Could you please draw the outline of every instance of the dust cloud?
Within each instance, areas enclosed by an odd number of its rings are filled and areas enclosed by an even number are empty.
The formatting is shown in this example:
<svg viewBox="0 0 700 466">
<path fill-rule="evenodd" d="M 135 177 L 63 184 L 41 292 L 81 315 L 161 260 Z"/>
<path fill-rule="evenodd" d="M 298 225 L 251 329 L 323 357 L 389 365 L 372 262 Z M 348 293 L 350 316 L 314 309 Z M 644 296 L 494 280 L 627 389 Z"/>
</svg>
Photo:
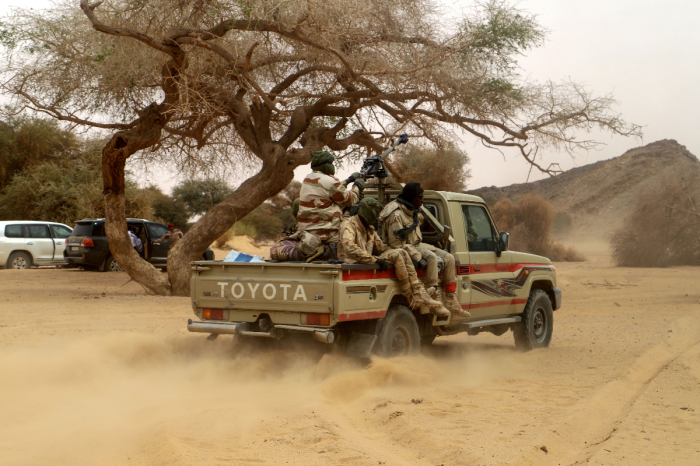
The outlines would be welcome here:
<svg viewBox="0 0 700 466">
<path fill-rule="evenodd" d="M 346 404 L 366 396 L 380 396 L 399 389 L 451 385 L 470 388 L 505 377 L 518 369 L 520 354 L 507 349 L 464 352 L 459 345 L 444 346 L 445 354 L 364 362 L 340 356 L 309 351 L 235 350 L 229 337 L 210 342 L 200 336 L 176 336 L 114 333 L 105 337 L 85 338 L 62 346 L 58 344 L 23 349 L 7 348 L 0 353 L 0 419 L 0 451 L 4 451 L 2 464 L 124 464 L 133 457 L 148 463 L 162 451 L 186 448 L 188 438 L 239 438 L 254 430 L 264 432 L 264 423 L 276 418 L 301 416 L 316 409 Z"/>
</svg>

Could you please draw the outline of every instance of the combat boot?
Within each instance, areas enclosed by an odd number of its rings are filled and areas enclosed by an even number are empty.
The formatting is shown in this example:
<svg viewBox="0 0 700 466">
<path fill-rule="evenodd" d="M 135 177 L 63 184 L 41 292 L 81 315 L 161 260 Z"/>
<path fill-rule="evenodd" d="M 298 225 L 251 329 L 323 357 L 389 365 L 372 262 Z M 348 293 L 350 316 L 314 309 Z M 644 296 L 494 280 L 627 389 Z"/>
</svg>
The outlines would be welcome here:
<svg viewBox="0 0 700 466">
<path fill-rule="evenodd" d="M 422 282 L 417 280 L 411 283 L 411 287 L 412 295 L 410 301 L 411 308 L 416 308 L 420 306 L 427 306 L 433 314 L 443 317 L 450 315 L 449 311 L 443 306 L 441 302 L 431 298 L 427 293 Z"/>
<path fill-rule="evenodd" d="M 468 311 L 463 309 L 456 296 L 456 293 L 452 292 L 450 293 L 444 293 L 442 301 L 447 309 L 453 314 L 457 316 L 464 317 L 471 317 L 471 315 Z"/>
</svg>

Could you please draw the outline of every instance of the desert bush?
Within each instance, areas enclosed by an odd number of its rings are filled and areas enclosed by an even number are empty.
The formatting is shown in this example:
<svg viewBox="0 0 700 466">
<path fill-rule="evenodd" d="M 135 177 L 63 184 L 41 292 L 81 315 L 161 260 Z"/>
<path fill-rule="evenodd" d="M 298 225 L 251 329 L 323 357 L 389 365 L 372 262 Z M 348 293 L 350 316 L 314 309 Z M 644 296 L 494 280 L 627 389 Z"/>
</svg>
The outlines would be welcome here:
<svg viewBox="0 0 700 466">
<path fill-rule="evenodd" d="M 419 181 L 425 189 L 458 192 L 464 191 L 471 174 L 468 165 L 470 160 L 467 154 L 454 145 L 450 144 L 443 148 L 436 148 L 425 145 L 411 144 L 394 156 L 390 166 L 396 181 L 402 182 Z"/>
<path fill-rule="evenodd" d="M 553 206 L 541 196 L 528 194 L 523 196 L 518 200 L 517 204 L 507 198 L 499 200 L 491 210 L 494 220 L 501 231 L 508 231 L 510 235 L 510 249 L 545 256 L 554 261 L 584 261 L 584 257 L 574 249 L 555 242 L 551 237 L 552 228 L 556 214 Z"/>
<path fill-rule="evenodd" d="M 656 186 L 651 186 L 638 197 L 622 227 L 612 233 L 611 242 L 613 259 L 617 266 L 660 267 L 675 265 L 700 265 L 700 192 L 700 169 L 693 171 L 678 171 L 664 178 Z"/>
</svg>

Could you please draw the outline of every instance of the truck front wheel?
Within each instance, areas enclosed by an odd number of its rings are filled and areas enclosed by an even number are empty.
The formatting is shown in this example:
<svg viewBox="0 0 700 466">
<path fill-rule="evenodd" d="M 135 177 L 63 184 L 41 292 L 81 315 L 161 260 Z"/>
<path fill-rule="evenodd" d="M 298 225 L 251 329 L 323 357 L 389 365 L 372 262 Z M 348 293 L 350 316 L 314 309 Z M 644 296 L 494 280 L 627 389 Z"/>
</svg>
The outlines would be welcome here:
<svg viewBox="0 0 700 466">
<path fill-rule="evenodd" d="M 513 330 L 515 343 L 516 347 L 526 350 L 530 350 L 538 348 L 548 348 L 552 337 L 553 323 L 553 311 L 550 299 L 546 292 L 540 289 L 531 291 L 524 311 L 522 315 L 522 321 L 516 324 Z"/>
<path fill-rule="evenodd" d="M 416 320 L 413 314 L 406 306 L 395 304 L 390 306 L 386 316 L 382 319 L 375 348 L 378 355 L 385 357 L 396 357 L 416 354 L 420 352 L 420 342 L 421 340 L 419 330 Z"/>
</svg>

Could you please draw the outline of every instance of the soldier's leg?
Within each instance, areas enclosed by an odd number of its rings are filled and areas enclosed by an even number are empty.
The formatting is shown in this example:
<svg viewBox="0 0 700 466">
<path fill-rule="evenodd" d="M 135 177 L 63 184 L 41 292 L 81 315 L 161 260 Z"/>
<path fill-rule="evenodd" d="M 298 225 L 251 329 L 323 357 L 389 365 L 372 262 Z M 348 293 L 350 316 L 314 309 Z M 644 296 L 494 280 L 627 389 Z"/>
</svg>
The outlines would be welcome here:
<svg viewBox="0 0 700 466">
<path fill-rule="evenodd" d="M 436 254 L 430 249 L 437 249 L 427 244 L 422 243 L 416 248 L 421 254 L 422 258 L 426 260 L 427 264 L 425 286 L 430 287 L 437 286 L 438 282 L 438 260 Z"/>
<path fill-rule="evenodd" d="M 434 297 L 443 301 L 446 308 L 450 310 L 453 314 L 465 317 L 471 317 L 470 313 L 462 308 L 456 296 L 456 273 L 454 255 L 428 244 L 420 244 L 423 249 L 429 250 L 444 261 L 443 279 L 445 295 L 441 296 L 441 294 L 437 288 L 438 293 Z"/>
<path fill-rule="evenodd" d="M 448 310 L 444 308 L 441 302 L 433 299 L 426 292 L 422 282 L 418 278 L 412 263 L 410 257 L 406 251 L 399 249 L 391 249 L 378 256 L 390 262 L 394 265 L 396 275 L 402 287 L 402 293 L 408 300 L 411 307 L 416 308 L 422 305 L 429 307 L 433 313 L 442 316 L 449 314 Z"/>
</svg>

